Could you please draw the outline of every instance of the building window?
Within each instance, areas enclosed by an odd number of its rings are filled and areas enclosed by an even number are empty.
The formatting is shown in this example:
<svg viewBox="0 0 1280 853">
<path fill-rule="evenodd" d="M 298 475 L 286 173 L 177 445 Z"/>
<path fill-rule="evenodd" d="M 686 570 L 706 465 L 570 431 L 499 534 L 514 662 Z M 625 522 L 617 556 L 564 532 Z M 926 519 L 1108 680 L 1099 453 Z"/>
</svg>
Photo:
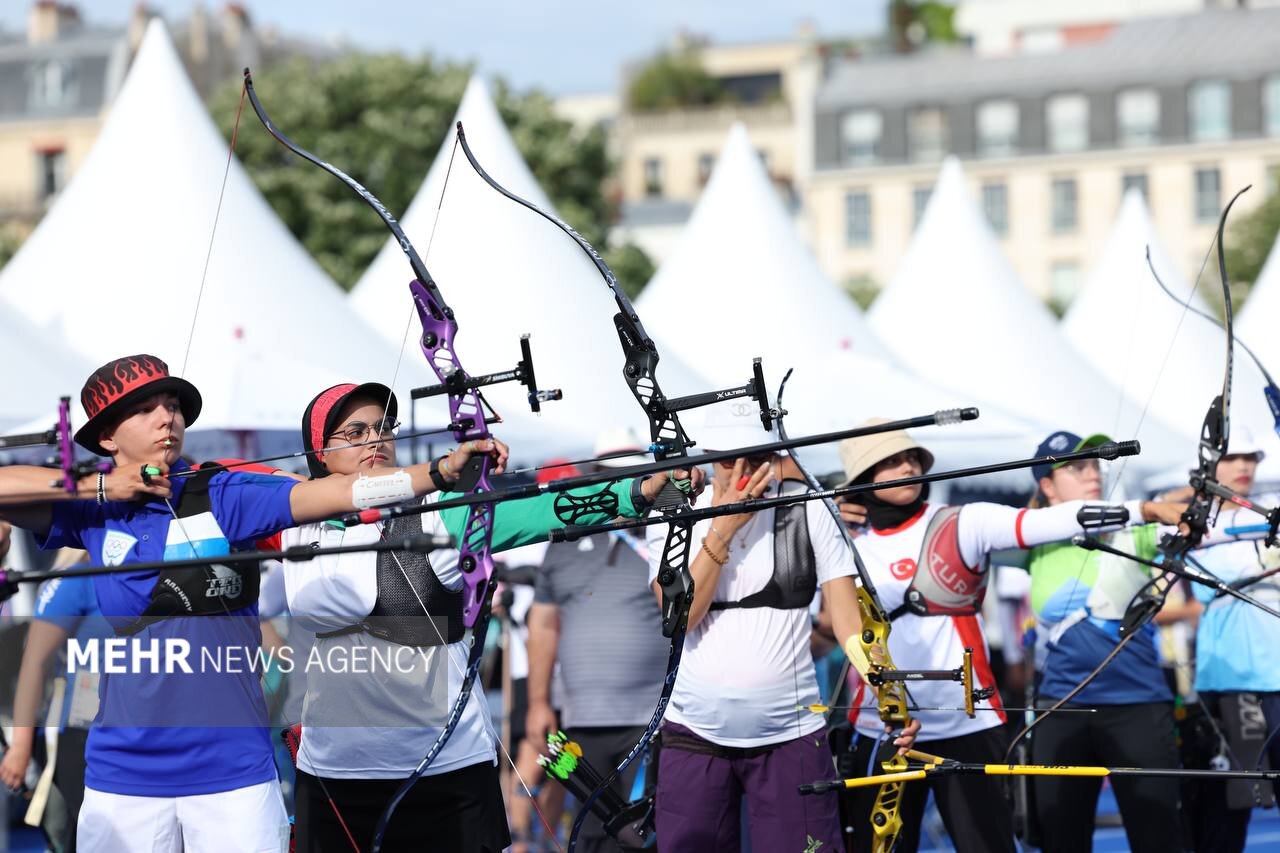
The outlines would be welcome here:
<svg viewBox="0 0 1280 853">
<path fill-rule="evenodd" d="M 57 108 L 66 106 L 72 103 L 78 93 L 77 79 L 73 66 L 58 60 L 50 60 L 39 65 L 35 68 L 31 78 L 32 102 L 37 108 Z"/>
<path fill-rule="evenodd" d="M 1122 177 L 1122 196 L 1128 194 L 1131 189 L 1136 189 L 1141 195 L 1144 201 L 1149 203 L 1148 186 L 1148 178 L 1146 172 L 1143 171 L 1125 172 Z"/>
<path fill-rule="evenodd" d="M 1079 151 L 1087 148 L 1089 139 L 1088 130 L 1088 102 L 1085 96 L 1077 94 L 1052 96 L 1047 103 L 1046 109 L 1048 129 L 1048 141 L 1050 150 L 1057 152 Z"/>
<path fill-rule="evenodd" d="M 871 243 L 871 201 L 869 193 L 862 191 L 853 191 L 845 194 L 846 232 L 846 243 L 850 246 L 865 246 Z"/>
<path fill-rule="evenodd" d="M 1221 208 L 1221 181 L 1220 172 L 1217 167 L 1205 167 L 1195 169 L 1195 217 L 1197 221 L 1202 223 L 1216 221 Z"/>
<path fill-rule="evenodd" d="M 698 180 L 700 185 L 705 184 L 709 179 L 713 169 L 716 156 L 712 153 L 704 153 L 698 155 L 697 164 L 697 170 Z"/>
<path fill-rule="evenodd" d="M 930 199 L 932 191 L 932 185 L 928 186 L 921 186 L 913 188 L 912 194 L 913 210 L 913 228 L 918 225 L 922 217 Z"/>
<path fill-rule="evenodd" d="M 939 160 L 945 155 L 947 147 L 945 115 L 940 108 L 928 107 L 912 110 L 908 118 L 908 142 L 911 159 L 919 161 L 928 161 Z"/>
<path fill-rule="evenodd" d="M 1078 226 L 1078 209 L 1077 184 L 1075 178 L 1059 178 L 1053 180 L 1051 187 L 1051 229 L 1054 234 L 1061 234 L 1073 232 Z"/>
<path fill-rule="evenodd" d="M 37 193 L 41 201 L 50 199 L 58 193 L 64 185 L 66 177 L 66 161 L 65 152 L 60 149 L 52 149 L 37 152 L 37 178 L 38 182 Z"/>
<path fill-rule="evenodd" d="M 1081 287 L 1081 268 L 1079 263 L 1075 261 L 1056 261 L 1051 264 L 1049 280 L 1050 302 L 1061 313 L 1074 299 L 1078 294 Z"/>
<path fill-rule="evenodd" d="M 1018 105 L 1010 99 L 984 102 L 978 106 L 976 117 L 979 154 L 986 156 L 1006 156 L 1016 153 L 1019 125 Z"/>
<path fill-rule="evenodd" d="M 1221 141 L 1230 138 L 1230 125 L 1231 102 L 1229 82 L 1223 81 L 1201 81 L 1191 85 L 1189 92 L 1189 109 L 1192 140 L 1199 142 Z"/>
<path fill-rule="evenodd" d="M 643 163 L 645 194 L 647 198 L 661 198 L 663 194 L 663 186 L 662 163 L 659 158 L 646 158 Z"/>
<path fill-rule="evenodd" d="M 882 131 L 883 120 L 880 112 L 873 110 L 858 110 L 848 114 L 843 118 L 841 130 L 845 162 L 852 164 L 866 164 L 875 162 Z"/>
<path fill-rule="evenodd" d="M 989 224 L 996 233 L 1003 236 L 1008 232 L 1008 213 L 1007 190 L 1005 183 L 995 182 L 982 184 L 982 201 L 984 212 Z"/>
<path fill-rule="evenodd" d="M 1271 136 L 1280 136 L 1280 74 L 1272 74 L 1264 79 L 1263 86 L 1264 133 Z"/>
<path fill-rule="evenodd" d="M 1117 100 L 1117 120 L 1119 141 L 1122 145 L 1135 146 L 1156 144 L 1159 140 L 1160 103 L 1158 93 L 1152 89 L 1132 89 L 1119 93 Z"/>
</svg>

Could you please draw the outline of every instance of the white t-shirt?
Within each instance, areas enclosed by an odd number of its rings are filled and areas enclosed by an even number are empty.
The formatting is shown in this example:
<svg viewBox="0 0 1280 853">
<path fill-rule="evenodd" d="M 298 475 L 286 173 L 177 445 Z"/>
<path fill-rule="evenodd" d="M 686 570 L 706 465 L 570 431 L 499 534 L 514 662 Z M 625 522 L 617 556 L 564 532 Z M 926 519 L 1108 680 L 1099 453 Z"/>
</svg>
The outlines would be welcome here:
<svg viewBox="0 0 1280 853">
<path fill-rule="evenodd" d="M 763 607 L 710 611 L 687 635 L 682 661 L 665 719 L 685 726 L 704 739 L 729 747 L 761 746 L 788 741 L 822 729 L 823 717 L 798 708 L 821 701 L 810 647 L 811 623 L 808 608 L 785 610 Z M 763 589 L 774 573 L 774 510 L 756 513 L 735 535 L 727 564 L 721 570 L 713 601 L 736 601 Z M 809 536 L 816 560 L 818 584 L 856 574 L 856 566 L 835 522 L 819 501 L 806 503 Z M 651 584 L 657 575 L 668 526 L 654 525 L 648 528 Z M 690 547 L 692 560 L 715 520 L 705 520 L 694 525 Z M 807 491 L 802 483 L 784 483 L 787 494 Z M 710 488 L 699 497 L 696 507 L 711 506 Z M 767 495 L 779 494 L 779 485 L 772 485 Z M 713 538 L 717 553 L 723 549 Z"/>
<path fill-rule="evenodd" d="M 303 735 L 297 766 L 305 772 L 325 778 L 379 779 L 404 777 L 411 773 L 439 735 L 461 687 L 469 649 L 467 640 L 444 646 L 414 648 L 403 646 L 361 632 L 317 639 L 311 657 L 294 665 L 307 665 L 307 693 L 302 715 Z M 285 585 L 290 611 L 298 625 L 321 634 L 359 623 L 371 612 L 377 597 L 375 552 L 360 552 L 285 563 Z M 475 684 L 459 724 L 425 775 L 435 775 L 483 762 L 496 762 L 495 736 L 481 686 Z M 380 539 L 380 525 L 362 525 L 346 529 L 324 524 L 309 524 L 283 532 L 282 547 L 318 542 L 321 547 L 372 543 Z M 430 563 L 441 583 L 452 591 L 462 587 L 457 550 L 440 549 L 429 554 Z M 426 534 L 446 534 L 439 512 L 421 515 Z"/>
<path fill-rule="evenodd" d="M 973 503 L 962 506 L 954 532 L 961 557 L 968 566 L 978 566 L 993 549 L 1021 548 L 1068 539 L 1081 531 L 1076 515 L 1085 502 L 1073 501 L 1049 508 L 1029 510 L 988 503 Z M 973 649 L 975 689 L 994 686 L 982 616 L 919 616 L 906 612 L 893 621 L 888 646 L 895 666 L 904 670 L 949 670 L 961 665 L 965 647 Z M 901 606 L 913 578 L 930 521 L 946 505 L 926 504 L 919 514 L 893 529 L 870 530 L 855 542 L 887 613 Z M 976 703 L 975 719 L 956 711 L 926 711 L 910 712 L 921 722 L 920 741 L 925 742 L 969 734 L 1001 725 L 1005 717 L 997 698 Z M 914 681 L 907 684 L 912 705 L 924 708 L 963 708 L 963 686 L 955 681 Z M 859 733 L 875 738 L 885 730 L 878 714 L 875 690 L 864 683 L 853 669 L 849 675 L 854 687 L 851 705 L 862 706 L 855 719 Z M 1139 502 L 1126 503 L 1132 522 L 1142 522 Z"/>
</svg>

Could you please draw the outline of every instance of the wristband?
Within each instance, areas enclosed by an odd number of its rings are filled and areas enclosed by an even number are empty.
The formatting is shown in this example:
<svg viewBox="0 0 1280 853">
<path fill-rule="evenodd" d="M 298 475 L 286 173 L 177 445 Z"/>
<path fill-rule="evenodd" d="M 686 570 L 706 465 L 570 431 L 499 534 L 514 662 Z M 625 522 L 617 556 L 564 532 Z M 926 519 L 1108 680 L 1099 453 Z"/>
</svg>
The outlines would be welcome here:
<svg viewBox="0 0 1280 853">
<path fill-rule="evenodd" d="M 448 458 L 446 456 L 432 461 L 429 467 L 429 471 L 430 479 L 440 492 L 449 491 L 452 484 L 444 478 L 439 469 L 442 462 Z"/>
<path fill-rule="evenodd" d="M 652 504 L 643 493 L 643 485 L 649 478 L 649 474 L 633 479 L 631 486 L 631 499 L 637 518 L 646 515 Z"/>
<path fill-rule="evenodd" d="M 96 501 L 99 506 L 104 505 L 106 501 L 105 490 L 105 473 L 101 471 L 97 472 L 96 489 Z"/>
</svg>

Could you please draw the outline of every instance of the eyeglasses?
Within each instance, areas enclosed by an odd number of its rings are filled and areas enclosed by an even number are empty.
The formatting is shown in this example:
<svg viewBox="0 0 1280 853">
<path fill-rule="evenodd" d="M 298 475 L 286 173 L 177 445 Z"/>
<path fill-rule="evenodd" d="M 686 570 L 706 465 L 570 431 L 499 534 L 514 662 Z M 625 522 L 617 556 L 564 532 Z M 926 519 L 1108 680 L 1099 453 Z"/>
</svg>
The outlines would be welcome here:
<svg viewBox="0 0 1280 853">
<path fill-rule="evenodd" d="M 368 435 L 376 433 L 378 437 L 384 439 L 393 437 L 398 433 L 401 423 L 391 418 L 386 418 L 374 424 L 368 424 L 358 421 L 351 422 L 336 432 L 327 437 L 327 441 L 339 437 L 349 444 L 355 444 L 361 441 Z"/>
</svg>

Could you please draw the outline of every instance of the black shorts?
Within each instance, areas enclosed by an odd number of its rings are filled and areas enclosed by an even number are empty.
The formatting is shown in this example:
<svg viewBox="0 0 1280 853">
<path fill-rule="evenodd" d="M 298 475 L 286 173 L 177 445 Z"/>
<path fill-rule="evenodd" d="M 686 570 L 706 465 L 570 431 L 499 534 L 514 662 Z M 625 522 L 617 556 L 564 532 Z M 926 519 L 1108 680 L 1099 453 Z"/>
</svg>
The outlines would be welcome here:
<svg viewBox="0 0 1280 853">
<path fill-rule="evenodd" d="M 386 853 L 434 851 L 441 853 L 500 853 L 511 844 L 497 767 L 487 762 L 432 776 L 423 776 L 402 801 L 391 822 L 382 848 Z M 297 770 L 295 833 L 297 853 L 351 853 L 353 847 L 368 850 L 380 815 L 403 781 L 399 779 L 321 779 Z"/>
</svg>

